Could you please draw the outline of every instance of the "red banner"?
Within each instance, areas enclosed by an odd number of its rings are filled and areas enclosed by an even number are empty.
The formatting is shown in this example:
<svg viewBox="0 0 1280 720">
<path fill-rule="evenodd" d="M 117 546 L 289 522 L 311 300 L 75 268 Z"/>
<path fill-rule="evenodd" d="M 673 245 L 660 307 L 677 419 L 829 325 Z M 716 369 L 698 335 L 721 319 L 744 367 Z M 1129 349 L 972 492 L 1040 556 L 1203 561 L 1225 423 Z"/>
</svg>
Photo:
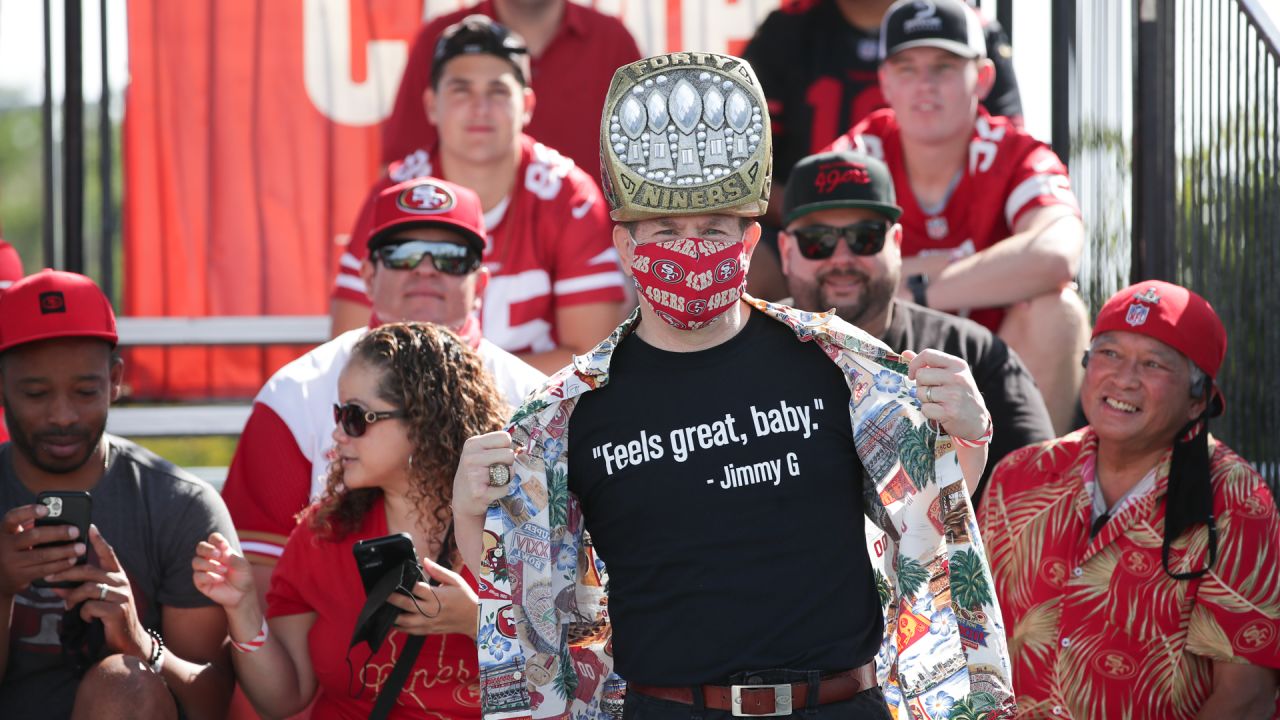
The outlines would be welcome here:
<svg viewBox="0 0 1280 720">
<path fill-rule="evenodd" d="M 326 315 L 339 242 L 345 241 L 363 196 L 378 173 L 378 123 L 389 113 L 411 42 L 422 20 L 468 4 L 457 0 L 431 0 L 430 4 L 401 0 L 129 0 L 128 11 L 130 75 L 124 133 L 125 314 L 131 316 Z M 132 397 L 251 397 L 271 371 L 301 352 L 303 348 L 249 349 L 155 348 L 130 351 L 126 381 Z M 596 0 L 581 3 L 623 17 L 645 53 L 691 48 L 722 51 L 739 49 L 764 13 L 778 4 L 777 0 L 751 3 L 734 0 Z"/>
</svg>

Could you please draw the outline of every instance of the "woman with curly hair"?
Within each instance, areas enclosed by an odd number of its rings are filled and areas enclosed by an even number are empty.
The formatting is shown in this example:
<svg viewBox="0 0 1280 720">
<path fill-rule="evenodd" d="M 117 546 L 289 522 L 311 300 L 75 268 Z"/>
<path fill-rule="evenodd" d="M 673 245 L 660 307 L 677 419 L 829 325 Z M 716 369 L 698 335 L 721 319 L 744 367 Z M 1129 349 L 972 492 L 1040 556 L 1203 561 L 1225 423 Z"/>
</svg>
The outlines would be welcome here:
<svg viewBox="0 0 1280 720">
<path fill-rule="evenodd" d="M 264 614 L 248 562 L 218 533 L 199 545 L 193 564 L 195 586 L 226 610 L 238 680 L 254 707 L 265 716 L 280 717 L 300 712 L 315 698 L 312 719 L 367 718 L 409 635 L 428 636 L 391 713 L 391 718 L 479 717 L 478 676 L 475 643 L 477 600 L 468 571 L 462 577 L 444 564 L 462 568 L 451 534 L 452 477 L 466 438 L 502 427 L 506 406 L 485 372 L 481 358 L 449 331 L 431 324 L 397 323 L 374 328 L 354 346 L 350 362 L 340 376 L 334 436 L 336 452 L 322 497 L 302 513 L 274 572 Z M 439 586 L 418 582 L 412 598 L 393 592 L 388 602 L 400 609 L 393 629 L 372 658 L 364 645 L 348 647 L 366 596 L 352 552 L 354 542 L 400 532 L 409 533 L 426 575 Z"/>
</svg>

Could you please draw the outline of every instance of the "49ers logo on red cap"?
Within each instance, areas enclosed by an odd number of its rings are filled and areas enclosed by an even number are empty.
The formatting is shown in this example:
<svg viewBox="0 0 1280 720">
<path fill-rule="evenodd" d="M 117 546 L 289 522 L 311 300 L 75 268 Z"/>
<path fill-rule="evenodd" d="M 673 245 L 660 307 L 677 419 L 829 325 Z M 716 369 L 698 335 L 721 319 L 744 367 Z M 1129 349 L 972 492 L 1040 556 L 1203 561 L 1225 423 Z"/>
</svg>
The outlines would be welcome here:
<svg viewBox="0 0 1280 720">
<path fill-rule="evenodd" d="M 397 199 L 397 204 L 401 209 L 414 214 L 438 214 L 445 213 L 453 209 L 457 202 L 455 196 L 448 188 L 429 182 L 425 182 L 405 189 L 400 194 Z"/>
<path fill-rule="evenodd" d="M 66 313 L 66 306 L 64 294 L 60 291 L 49 291 L 39 294 L 39 302 L 41 314 Z"/>
</svg>

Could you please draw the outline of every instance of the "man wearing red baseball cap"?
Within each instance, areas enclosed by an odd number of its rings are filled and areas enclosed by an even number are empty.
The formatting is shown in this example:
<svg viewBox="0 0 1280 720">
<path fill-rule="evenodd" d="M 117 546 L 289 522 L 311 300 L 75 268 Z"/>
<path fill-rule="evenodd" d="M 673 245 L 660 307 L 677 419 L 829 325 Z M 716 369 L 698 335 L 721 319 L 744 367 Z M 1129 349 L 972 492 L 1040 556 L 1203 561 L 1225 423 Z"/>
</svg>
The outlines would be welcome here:
<svg viewBox="0 0 1280 720">
<path fill-rule="evenodd" d="M 1089 426 L 1066 436 L 1013 453 L 996 467 L 978 517 L 1011 638 L 1019 709 L 1032 717 L 1271 717 L 1276 701 L 1276 669 L 1280 667 L 1280 522 L 1270 490 L 1256 471 L 1208 432 L 1207 421 L 1225 410 L 1215 379 L 1226 353 L 1226 331 L 1210 304 L 1198 294 L 1167 282 L 1145 281 L 1119 291 L 1100 310 L 1086 355 L 1081 401 Z"/>
<path fill-rule="evenodd" d="M 237 448 L 222 492 L 254 570 L 256 586 L 265 591 L 270 585 L 271 573 L 300 512 L 324 489 L 335 426 L 331 407 L 338 402 L 337 381 L 354 345 L 370 329 L 386 322 L 417 321 L 438 323 L 454 330 L 480 354 L 507 402 L 515 408 L 546 376 L 481 336 L 479 316 L 490 273 L 480 264 L 484 248 L 484 222 L 479 197 L 466 187 L 427 176 L 398 183 L 380 192 L 370 207 L 369 234 L 364 238 L 360 276 L 373 305 L 373 318 L 367 326 L 346 332 L 282 367 L 259 392 Z"/>
<path fill-rule="evenodd" d="M 627 293 L 616 250 L 610 245 L 610 224 L 598 184 L 574 162 L 522 132 L 535 107 L 528 47 L 519 35 L 482 14 L 474 14 L 450 26 L 439 36 L 431 66 L 431 85 L 420 99 L 437 132 L 433 142 L 392 163 L 368 194 L 336 273 L 331 310 L 334 333 L 366 325 L 372 301 L 357 269 L 366 258 L 363 238 L 370 234 L 369 210 L 385 187 L 417 177 L 440 177 L 475 191 L 484 210 L 484 230 L 487 240 L 482 260 L 491 276 L 484 290 L 483 328 L 486 338 L 544 372 L 557 370 L 606 336 L 622 316 Z"/>
<path fill-rule="evenodd" d="M 191 548 L 211 531 L 235 534 L 225 507 L 211 487 L 137 445 L 104 433 L 109 406 L 119 393 L 124 364 L 114 351 L 117 340 L 115 316 L 107 298 L 89 277 L 47 269 L 16 282 L 0 296 L 0 391 L 13 440 L 0 445 L 0 615 L 8 619 L 0 631 L 0 702 L 6 717 L 176 717 L 180 709 L 189 717 L 216 716 L 226 708 L 234 679 L 225 647 L 225 615 L 193 587 L 189 564 Z M 38 494 L 52 491 L 89 493 L 92 523 L 86 537 L 71 525 L 35 526 L 37 520 L 54 514 L 54 506 L 38 502 Z M 56 590 L 44 583 L 66 583 Z"/>
</svg>

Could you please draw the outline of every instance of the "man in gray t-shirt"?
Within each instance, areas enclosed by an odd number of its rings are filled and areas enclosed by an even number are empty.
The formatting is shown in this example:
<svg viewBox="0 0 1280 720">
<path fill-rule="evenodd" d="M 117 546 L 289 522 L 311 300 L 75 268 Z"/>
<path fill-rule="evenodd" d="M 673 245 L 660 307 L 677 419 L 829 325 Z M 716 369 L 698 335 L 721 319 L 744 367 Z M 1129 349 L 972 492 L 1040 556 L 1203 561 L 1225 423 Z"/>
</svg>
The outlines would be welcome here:
<svg viewBox="0 0 1280 720">
<path fill-rule="evenodd" d="M 196 543 L 214 531 L 235 536 L 226 508 L 212 488 L 141 447 L 104 433 L 108 407 L 119 391 L 124 364 L 112 351 L 117 340 L 111 304 L 89 278 L 70 273 L 44 271 L 14 284 L 0 299 L 0 393 L 12 442 L 0 444 L 0 611 L 11 620 L 0 628 L 0 707 L 5 717 L 224 717 L 234 680 L 226 647 L 225 614 L 193 588 L 191 563 Z M 86 538 L 69 525 L 34 526 L 50 511 L 36 499 L 44 491 L 82 491 L 90 494 L 92 525 Z M 33 583 L 41 578 L 69 583 L 67 588 L 36 587 Z"/>
</svg>

